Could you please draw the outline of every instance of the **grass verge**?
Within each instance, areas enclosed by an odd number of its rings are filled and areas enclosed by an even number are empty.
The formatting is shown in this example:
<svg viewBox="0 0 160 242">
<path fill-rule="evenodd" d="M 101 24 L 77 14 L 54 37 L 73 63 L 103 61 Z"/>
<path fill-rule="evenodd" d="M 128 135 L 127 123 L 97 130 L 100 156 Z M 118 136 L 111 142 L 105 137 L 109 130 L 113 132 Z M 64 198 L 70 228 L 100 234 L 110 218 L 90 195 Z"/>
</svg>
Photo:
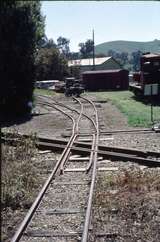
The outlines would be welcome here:
<svg viewBox="0 0 160 242">
<path fill-rule="evenodd" d="M 37 88 L 34 90 L 34 94 L 41 95 L 54 96 L 58 94 L 52 90 L 45 89 L 41 89 Z"/>
<path fill-rule="evenodd" d="M 14 147 L 9 146 L 7 142 L 2 145 L 2 183 L 1 187 L 2 191 L 1 196 L 1 200 L 2 208 L 5 209 L 9 207 L 14 210 L 15 209 L 27 206 L 27 207 L 31 205 L 33 193 L 37 183 L 37 176 L 35 168 L 34 163 L 33 157 L 36 151 L 34 139 L 33 137 L 29 138 L 23 138 L 22 136 L 20 142 Z M 13 137 L 16 138 L 16 132 Z"/>
<path fill-rule="evenodd" d="M 133 93 L 129 91 L 115 91 L 110 92 L 92 92 L 91 94 L 95 96 L 99 99 L 105 101 L 109 101 L 113 104 L 123 113 L 127 116 L 129 125 L 135 127 L 149 127 L 152 125 L 151 118 L 151 106 L 150 104 L 146 104 L 140 101 L 136 100 Z M 160 121 L 160 105 L 156 104 L 153 107 L 153 118 L 155 122 Z"/>
</svg>

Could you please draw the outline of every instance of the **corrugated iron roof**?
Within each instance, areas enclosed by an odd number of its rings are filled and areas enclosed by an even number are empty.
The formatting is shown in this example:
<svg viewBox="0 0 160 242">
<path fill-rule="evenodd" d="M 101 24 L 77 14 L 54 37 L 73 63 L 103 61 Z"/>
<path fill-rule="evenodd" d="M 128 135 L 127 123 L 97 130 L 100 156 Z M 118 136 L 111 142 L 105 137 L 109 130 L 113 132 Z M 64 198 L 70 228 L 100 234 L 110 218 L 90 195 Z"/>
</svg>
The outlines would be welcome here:
<svg viewBox="0 0 160 242">
<path fill-rule="evenodd" d="M 93 58 L 89 58 L 87 59 L 82 59 L 72 60 L 68 61 L 68 65 L 71 66 L 79 65 L 84 66 L 88 66 L 93 65 Z M 100 65 L 112 58 L 113 57 L 108 56 L 110 57 L 107 57 L 95 58 L 95 65 Z"/>
<path fill-rule="evenodd" d="M 141 55 L 143 56 L 141 57 L 147 58 L 151 58 L 160 57 L 160 54 L 156 54 L 150 53 L 148 54 Z"/>
<path fill-rule="evenodd" d="M 107 70 L 103 70 L 91 71 L 86 71 L 81 74 L 94 74 L 107 73 L 113 73 L 117 72 L 115 73 L 122 71 L 123 70 L 124 72 L 124 69 L 111 69 Z M 127 71 L 126 69 L 125 71 Z"/>
</svg>

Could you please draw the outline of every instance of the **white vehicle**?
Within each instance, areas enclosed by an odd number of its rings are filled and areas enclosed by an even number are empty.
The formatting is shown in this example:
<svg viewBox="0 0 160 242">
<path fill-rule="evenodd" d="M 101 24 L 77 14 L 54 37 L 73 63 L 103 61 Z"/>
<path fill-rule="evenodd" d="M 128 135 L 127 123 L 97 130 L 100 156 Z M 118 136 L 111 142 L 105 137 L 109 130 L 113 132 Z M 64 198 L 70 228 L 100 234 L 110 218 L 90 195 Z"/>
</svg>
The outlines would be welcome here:
<svg viewBox="0 0 160 242">
<path fill-rule="evenodd" d="M 59 80 L 45 80 L 43 81 L 38 81 L 35 83 L 35 87 L 37 88 L 48 89 L 54 89 L 55 85 L 55 84 L 59 83 Z"/>
</svg>

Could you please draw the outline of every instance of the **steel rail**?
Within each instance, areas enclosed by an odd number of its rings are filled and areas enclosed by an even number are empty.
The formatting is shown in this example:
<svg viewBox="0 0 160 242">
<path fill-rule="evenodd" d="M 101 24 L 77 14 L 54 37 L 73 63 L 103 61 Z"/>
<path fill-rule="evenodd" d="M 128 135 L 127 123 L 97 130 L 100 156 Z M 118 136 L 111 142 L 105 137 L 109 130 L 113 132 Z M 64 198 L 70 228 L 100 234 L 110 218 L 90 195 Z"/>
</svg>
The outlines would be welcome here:
<svg viewBox="0 0 160 242">
<path fill-rule="evenodd" d="M 89 195 L 87 209 L 86 208 L 86 213 L 84 225 L 84 228 L 82 236 L 82 242 L 87 242 L 88 238 L 88 233 L 90 221 L 91 212 L 92 202 L 94 188 L 96 176 L 96 172 L 97 166 L 96 168 L 97 158 L 98 145 L 99 133 L 98 115 L 98 114 L 94 104 L 90 100 L 84 99 L 89 102 L 94 108 L 96 119 L 96 124 L 93 119 L 93 122 L 92 122 L 94 126 L 95 132 L 97 134 L 93 135 L 92 149 L 91 150 L 89 163 L 86 170 L 88 171 L 93 163 L 93 167 L 91 183 Z M 75 101 L 76 99 L 79 103 L 79 100 L 75 98 Z M 92 120 L 91 118 L 88 119 Z"/>
<path fill-rule="evenodd" d="M 71 151 L 72 146 L 75 140 L 78 136 L 79 130 L 79 126 L 80 120 L 82 116 L 83 112 L 83 106 L 82 102 L 81 102 L 78 100 L 77 100 L 81 108 L 81 111 L 79 113 L 79 117 L 78 117 L 76 125 L 74 130 L 75 134 L 76 134 L 71 143 L 69 148 L 68 149 L 64 158 L 62 162 L 61 161 L 60 170 L 60 174 L 62 174 L 64 169 L 64 166 L 67 161 L 69 158 Z"/>
<path fill-rule="evenodd" d="M 89 195 L 87 209 L 86 208 L 86 213 L 84 225 L 84 228 L 82 236 L 82 242 L 87 242 L 88 237 L 88 233 L 90 221 L 90 217 L 91 213 L 92 202 L 94 187 L 96 177 L 97 161 L 98 142 L 99 136 L 99 131 L 98 114 L 96 108 L 93 102 L 87 99 L 83 98 L 84 100 L 88 102 L 93 106 L 95 112 L 96 120 L 96 124 L 94 121 L 92 122 L 94 126 L 96 134 L 97 135 L 93 136 L 93 140 L 92 147 L 93 149 L 91 150 L 89 163 L 87 167 L 89 170 L 93 162 L 93 167 L 91 183 Z M 88 119 L 92 120 L 91 118 Z M 76 97 L 75 100 L 77 100 Z M 88 171 L 87 168 L 86 170 Z"/>
<path fill-rule="evenodd" d="M 105 158 L 115 161 L 122 161 L 126 162 L 127 161 L 136 163 L 150 167 L 160 167 L 160 160 L 151 159 L 147 158 L 139 157 L 135 155 L 117 152 L 107 151 L 99 149 L 98 150 L 98 154 Z M 40 149 L 44 149 L 55 150 L 60 150 L 64 149 L 65 145 L 57 144 L 56 145 L 52 143 L 38 142 L 37 144 Z M 90 154 L 91 150 L 91 148 L 90 147 L 86 148 L 81 147 L 73 146 L 71 150 L 74 154 L 86 155 Z"/>
<path fill-rule="evenodd" d="M 24 231 L 28 225 L 33 216 L 41 201 L 45 193 L 59 168 L 61 164 L 61 163 L 64 159 L 65 155 L 67 151 L 71 146 L 73 141 L 77 135 L 75 130 L 76 126 L 75 120 L 71 116 L 67 114 L 62 110 L 56 107 L 54 107 L 55 108 L 59 111 L 66 115 L 71 119 L 73 124 L 72 133 L 71 137 L 67 145 L 63 151 L 61 155 L 52 172 L 46 181 L 39 193 L 37 197 L 30 208 L 25 217 L 12 239 L 11 242 L 18 242 L 22 236 Z M 52 107 L 53 109 L 53 105 Z"/>
<path fill-rule="evenodd" d="M 79 114 L 79 111 L 76 109 L 67 105 L 60 103 L 55 101 L 50 97 L 46 97 L 47 98 L 51 100 L 53 102 L 55 103 L 54 104 L 59 106 L 64 107 L 68 109 L 73 112 L 75 112 Z M 93 126 L 95 126 L 93 119 L 92 119 L 87 115 L 83 113 L 82 115 L 88 119 L 88 120 L 92 122 Z M 46 96 L 40 95 L 36 96 L 39 98 L 43 98 L 41 99 L 46 98 L 44 97 Z M 79 99 L 75 98 L 73 98 L 77 100 Z M 46 100 L 45 103 L 48 103 L 49 104 Z"/>
<path fill-rule="evenodd" d="M 160 152 L 148 151 L 144 151 L 132 149 L 117 147 L 111 147 L 99 145 L 98 152 L 98 154 L 102 156 L 103 158 L 107 158 L 113 160 L 129 161 L 132 162 L 137 163 L 141 165 L 145 165 L 149 167 L 160 167 L 160 160 L 155 160 L 154 158 L 159 158 L 160 156 Z M 63 151 L 68 141 L 64 140 L 56 140 L 40 137 L 38 137 L 38 141 L 36 141 L 36 144 L 37 148 L 42 149 L 47 149 L 55 151 L 59 151 Z M 74 146 L 72 146 L 71 151 L 72 152 L 76 154 L 86 155 L 90 154 L 92 148 L 91 143 L 78 142 L 74 142 Z M 13 139 L 4 138 L 3 134 L 2 135 L 2 142 L 8 141 L 6 142 L 12 145 L 13 145 L 20 141 Z M 29 135 L 24 135 L 24 137 L 29 137 Z M 10 136 L 13 133 L 9 133 Z M 153 158 L 149 158 L 149 157 L 153 157 Z M 18 134 L 21 135 L 23 134 Z"/>
<path fill-rule="evenodd" d="M 95 134 L 93 134 L 93 140 L 91 150 L 92 151 L 90 156 L 89 162 L 87 166 L 86 171 L 88 173 L 92 165 L 93 161 L 94 152 L 93 151 L 94 151 L 95 141 Z"/>
<path fill-rule="evenodd" d="M 84 109 L 82 102 L 80 102 L 80 100 L 76 98 L 72 98 L 77 101 L 81 107 L 81 111 L 77 121 L 76 131 L 79 132 L 79 126 L 80 120 L 82 116 Z"/>
<path fill-rule="evenodd" d="M 81 112 L 77 111 L 77 110 L 65 105 L 64 105 L 60 103 L 54 102 L 54 105 L 59 105 L 66 108 L 72 110 L 70 111 L 74 111 L 80 114 L 79 117 L 78 122 L 77 120 L 77 125 L 76 129 L 78 130 L 79 121 L 80 121 L 82 115 L 83 115 L 88 118 L 90 122 L 91 121 L 95 130 L 96 133 L 97 126 L 96 128 L 96 124 L 92 118 L 91 118 L 87 115 L 83 114 L 83 106 L 81 102 L 76 98 L 72 98 L 76 101 L 81 105 L 81 110 L 82 108 Z M 91 152 L 89 162 L 86 169 L 86 173 L 87 171 L 88 173 L 92 165 L 93 161 L 93 153 L 91 149 Z M 64 159 L 64 160 L 61 164 L 60 171 L 61 175 L 62 173 L 63 175 L 64 165 L 69 157 L 69 153 L 66 154 L 66 159 Z M 94 147 L 95 139 L 93 135 L 92 147 Z M 47 103 L 47 105 L 52 106 L 45 101 L 44 103 Z M 93 105 L 94 107 L 94 104 L 90 102 L 92 106 Z M 43 96 L 40 96 L 40 98 L 43 98 Z M 50 97 L 51 101 L 53 101 L 52 98 L 51 99 Z"/>
<path fill-rule="evenodd" d="M 82 98 L 85 100 L 89 102 L 90 102 L 94 109 L 96 118 L 96 131 L 94 147 L 93 156 L 93 167 L 91 183 L 89 194 L 88 202 L 86 212 L 84 226 L 82 237 L 82 238 L 81 242 L 87 242 L 88 238 L 88 234 L 90 222 L 91 212 L 92 207 L 92 203 L 94 188 L 96 179 L 97 163 L 97 153 L 98 149 L 99 131 L 99 127 L 98 114 L 95 106 L 93 102 L 85 98 Z"/>
<path fill-rule="evenodd" d="M 93 163 L 94 157 L 95 147 L 96 139 L 96 135 L 94 134 L 91 136 L 93 137 L 92 142 L 91 151 L 89 161 L 87 166 L 85 170 L 86 170 L 86 173 L 88 173 L 91 168 L 91 167 Z M 95 121 L 91 118 L 89 116 L 90 121 L 91 120 L 95 130 L 96 133 L 97 131 L 97 129 Z M 79 102 L 80 101 L 76 98 L 74 98 L 75 100 Z M 90 104 L 93 106 L 93 103 Z M 89 103 L 89 100 L 85 100 L 88 101 Z"/>
<path fill-rule="evenodd" d="M 160 156 L 160 152 L 146 150 L 146 151 L 141 150 L 137 149 L 126 148 L 117 146 L 113 146 L 99 145 L 99 151 L 100 153 L 104 151 L 106 151 L 118 153 L 123 153 L 128 155 L 132 155 L 140 157 L 147 157 L 151 156 L 159 158 Z M 47 145 L 47 143 L 50 144 L 55 144 L 52 146 L 56 148 L 56 144 L 57 146 L 57 148 L 62 146 L 62 147 L 66 145 L 68 141 L 69 140 L 63 139 L 56 139 L 48 138 L 41 136 L 36 136 L 37 139 L 36 144 L 37 146 L 42 143 L 41 142 Z M 16 134 L 16 138 L 12 138 L 13 133 L 11 132 L 2 132 L 2 138 L 1 136 L 2 142 L 10 142 L 12 146 L 14 143 L 19 142 L 18 138 L 19 138 L 22 136 L 28 138 L 30 135 L 25 134 L 21 133 Z M 81 142 L 77 141 L 75 142 L 74 143 L 75 147 L 91 149 L 91 143 L 89 142 Z"/>
</svg>

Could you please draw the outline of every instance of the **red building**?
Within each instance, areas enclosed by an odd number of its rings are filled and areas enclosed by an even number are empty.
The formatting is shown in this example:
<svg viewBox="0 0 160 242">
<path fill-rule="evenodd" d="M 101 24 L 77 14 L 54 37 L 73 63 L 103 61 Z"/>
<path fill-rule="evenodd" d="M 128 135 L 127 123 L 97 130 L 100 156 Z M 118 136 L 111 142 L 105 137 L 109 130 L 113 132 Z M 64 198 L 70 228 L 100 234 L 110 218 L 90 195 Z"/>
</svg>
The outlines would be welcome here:
<svg viewBox="0 0 160 242">
<path fill-rule="evenodd" d="M 82 73 L 83 84 L 85 88 L 85 90 L 93 91 L 104 90 L 127 90 L 129 86 L 129 78 L 128 76 L 129 72 L 128 70 L 120 69 L 116 69 L 114 70 L 110 70 L 92 71 L 87 71 Z"/>
</svg>

